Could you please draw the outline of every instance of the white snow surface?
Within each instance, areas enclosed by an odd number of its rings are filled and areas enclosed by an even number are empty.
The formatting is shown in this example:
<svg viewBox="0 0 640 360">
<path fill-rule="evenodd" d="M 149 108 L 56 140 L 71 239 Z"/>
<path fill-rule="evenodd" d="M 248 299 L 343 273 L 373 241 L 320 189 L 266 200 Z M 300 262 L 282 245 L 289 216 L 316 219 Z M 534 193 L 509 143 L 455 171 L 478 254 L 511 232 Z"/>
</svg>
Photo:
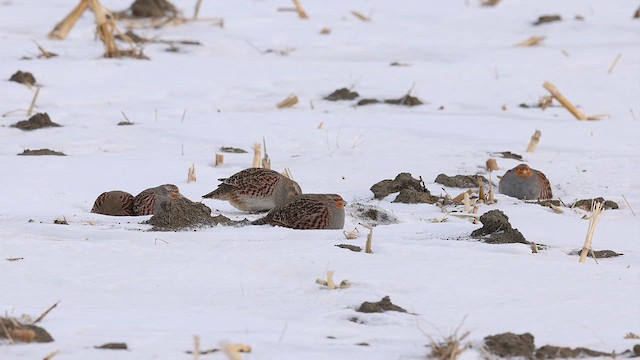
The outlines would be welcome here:
<svg viewBox="0 0 640 360">
<path fill-rule="evenodd" d="M 32 72 L 42 87 L 35 112 L 46 112 L 63 127 L 24 131 L 9 126 L 28 117 L 23 109 L 0 118 L 0 309 L 6 317 L 37 316 L 57 301 L 59 305 L 40 323 L 56 340 L 45 344 L 0 344 L 0 359 L 40 359 L 57 350 L 56 360 L 99 359 L 190 359 L 194 335 L 200 336 L 203 349 L 220 347 L 221 342 L 242 343 L 253 347 L 244 359 L 425 359 L 428 341 L 450 335 L 460 324 L 472 346 L 461 358 L 481 358 L 483 337 L 505 332 L 534 334 L 536 345 L 580 346 L 606 352 L 623 352 L 639 342 L 623 338 L 629 332 L 640 334 L 640 173 L 640 21 L 631 18 L 639 3 L 627 0 L 542 0 L 504 1 L 494 7 L 481 7 L 477 1 L 302 0 L 310 19 L 277 8 L 294 6 L 288 1 L 203 1 L 200 18 L 224 18 L 223 29 L 203 20 L 172 27 L 135 29 L 142 36 L 200 41 L 202 46 L 179 45 L 180 52 L 167 52 L 167 44 L 147 44 L 144 51 L 152 60 L 103 59 L 103 45 L 94 37 L 94 17 L 87 11 L 64 41 L 49 40 L 46 35 L 78 1 L 0 0 L 0 113 L 28 108 L 35 90 L 7 80 L 17 70 Z M 335 246 L 344 242 L 364 247 L 367 230 L 348 214 L 344 230 L 360 229 L 358 240 L 347 240 L 340 230 L 302 231 L 266 226 L 218 227 L 182 232 L 150 232 L 145 217 L 111 217 L 89 213 L 96 197 L 104 191 L 119 189 L 135 194 L 148 187 L 174 182 L 185 196 L 197 202 L 223 178 L 252 165 L 251 146 L 265 138 L 274 170 L 289 168 L 305 193 L 340 193 L 347 202 L 379 206 L 399 218 L 399 224 L 375 226 L 372 254 L 352 252 Z M 374 201 L 370 186 L 405 171 L 423 179 L 431 193 L 456 195 L 466 189 L 444 188 L 433 181 L 438 174 L 486 174 L 484 162 L 500 150 L 523 154 L 528 165 L 547 174 L 555 195 L 566 203 L 600 196 L 619 203 L 619 210 L 604 210 L 594 236 L 593 248 L 615 250 L 624 256 L 581 263 L 568 252 L 582 247 L 588 227 L 587 211 L 566 209 L 559 215 L 547 208 L 498 194 L 496 204 L 479 206 L 479 212 L 501 209 L 527 239 L 550 247 L 534 255 L 525 244 L 488 245 L 468 237 L 479 225 L 451 215 L 446 223 L 432 221 L 445 215 L 435 205 L 391 203 L 396 194 Z M 600 121 L 578 121 L 563 107 L 525 109 L 518 106 L 548 94 L 541 85 L 550 80 L 587 115 L 608 114 Z M 383 104 L 355 107 L 355 101 L 328 102 L 322 98 L 341 86 L 354 89 L 364 98 L 398 98 L 409 92 L 429 104 L 410 108 Z M 387 295 L 410 313 L 361 314 L 354 311 L 363 301 L 377 301 Z M 253 219 L 260 215 L 243 214 L 224 202 L 204 199 L 214 214 Z M 351 280 L 351 288 L 329 291 L 314 282 L 334 270 L 336 281 Z M 214 157 L 222 145 L 248 149 L 248 154 L 225 154 L 224 166 L 214 167 Z M 26 148 L 60 150 L 69 156 L 15 156 Z M 543 14 L 561 14 L 563 21 L 534 27 L 531 23 Z M 520 162 L 499 157 L 494 179 Z M 547 36 L 540 47 L 513 47 L 533 35 Z M 276 109 L 276 103 L 295 93 L 301 101 L 291 109 Z M 94 349 L 107 342 L 126 342 L 128 352 Z M 536 128 L 543 133 L 535 153 L 524 152 Z M 59 57 L 40 60 L 32 39 Z M 173 3 L 190 17 L 195 1 L 177 0 Z M 113 11 L 129 7 L 129 0 L 102 1 Z M 187 184 L 187 169 L 194 163 L 198 181 Z M 352 16 L 353 9 L 372 17 L 367 23 Z M 135 125 L 117 127 L 123 112 Z M 288 56 L 257 51 L 290 49 Z M 609 68 L 619 53 L 621 59 L 609 74 Z M 202 358 L 225 359 L 220 352 Z M 65 217 L 69 226 L 52 223 Z M 394 60 L 409 66 L 389 66 Z"/>
</svg>

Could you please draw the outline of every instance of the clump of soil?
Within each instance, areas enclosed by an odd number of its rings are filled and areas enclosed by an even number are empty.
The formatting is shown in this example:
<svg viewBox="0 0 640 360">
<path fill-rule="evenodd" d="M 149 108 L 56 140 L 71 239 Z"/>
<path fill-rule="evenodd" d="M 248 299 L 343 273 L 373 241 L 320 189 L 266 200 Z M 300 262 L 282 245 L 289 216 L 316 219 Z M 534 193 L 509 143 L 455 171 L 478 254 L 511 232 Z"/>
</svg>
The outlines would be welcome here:
<svg viewBox="0 0 640 360">
<path fill-rule="evenodd" d="M 43 328 L 33 325 L 28 325 L 20 323 L 16 318 L 10 318 L 0 317 L 0 335 L 0 339 L 8 339 L 8 336 L 16 342 L 30 343 L 35 342 L 50 342 L 54 341 L 50 334 Z"/>
<path fill-rule="evenodd" d="M 541 347 L 535 351 L 535 359 L 562 359 L 573 358 L 596 357 L 610 357 L 613 355 L 610 353 L 606 353 L 585 348 L 581 347 L 573 349 L 568 347 L 560 347 L 547 345 Z"/>
<path fill-rule="evenodd" d="M 398 99 L 386 99 L 382 100 L 374 99 L 364 99 L 360 100 L 356 105 L 361 106 L 372 104 L 382 103 L 407 106 L 411 107 L 421 105 L 425 103 L 416 97 L 407 94 L 402 97 Z"/>
<path fill-rule="evenodd" d="M 37 113 L 27 120 L 23 120 L 11 125 L 11 127 L 15 127 L 27 131 L 48 127 L 58 127 L 62 126 L 52 121 L 47 113 Z"/>
<path fill-rule="evenodd" d="M 633 352 L 636 357 L 640 357 L 640 344 L 638 344 L 633 347 Z M 640 8 L 639 8 L 637 13 L 638 15 L 639 18 L 640 16 Z"/>
<path fill-rule="evenodd" d="M 498 244 L 517 243 L 530 244 L 517 229 L 513 229 L 506 214 L 499 210 L 491 210 L 479 217 L 479 219 L 483 225 L 483 227 L 472 232 L 470 237 L 477 238 L 482 238 L 483 242 L 491 244 Z"/>
<path fill-rule="evenodd" d="M 196 203 L 186 198 L 181 198 L 176 200 L 162 203 L 158 212 L 147 221 L 145 223 L 153 225 L 152 231 L 175 231 L 186 230 L 203 227 L 209 227 L 221 224 L 231 225 L 242 223 L 233 221 L 222 215 L 212 217 L 210 208 L 201 203 Z"/>
<path fill-rule="evenodd" d="M 332 93 L 324 98 L 326 100 L 332 101 L 347 100 L 352 100 L 360 96 L 357 92 L 353 92 L 346 88 L 342 88 L 336 90 Z"/>
<path fill-rule="evenodd" d="M 570 205 L 570 207 L 577 207 L 586 211 L 590 211 L 593 202 L 598 202 L 603 204 L 603 209 L 617 209 L 619 208 L 618 204 L 610 200 L 606 200 L 601 197 L 591 199 L 584 199 L 576 201 L 574 204 Z"/>
<path fill-rule="evenodd" d="M 598 250 L 596 251 L 594 250 L 595 255 L 596 259 L 609 258 L 610 258 L 621 256 L 625 254 L 614 252 L 616 251 L 608 250 Z M 574 250 L 569 253 L 569 255 L 577 256 L 580 256 L 581 252 L 581 250 Z M 589 257 L 593 257 L 593 254 L 589 251 L 587 256 Z"/>
<path fill-rule="evenodd" d="M 640 18 L 640 6 L 636 11 L 633 16 L 634 19 L 636 19 Z"/>
<path fill-rule="evenodd" d="M 406 189 L 402 189 L 396 198 L 391 202 L 396 203 L 403 203 L 410 204 L 423 203 L 434 204 L 440 201 L 439 197 L 431 195 L 429 191 L 425 189 L 420 191 L 412 188 L 408 188 Z"/>
<path fill-rule="evenodd" d="M 46 149 L 42 149 L 34 150 L 26 149 L 21 153 L 16 155 L 23 156 L 44 156 L 48 155 L 59 156 L 67 156 L 64 153 L 48 149 L 44 148 Z"/>
<path fill-rule="evenodd" d="M 338 244 L 337 247 L 350 250 L 354 252 L 361 252 L 362 250 L 362 248 L 358 246 L 347 244 Z"/>
<path fill-rule="evenodd" d="M 518 335 L 510 332 L 506 333 L 488 336 L 484 338 L 486 348 L 489 352 L 504 358 L 517 357 L 521 357 L 529 359 L 532 358 L 535 350 L 534 337 L 531 333 L 526 333 Z"/>
<path fill-rule="evenodd" d="M 142 18 L 172 17 L 171 18 L 178 16 L 178 11 L 176 7 L 167 0 L 136 0 L 130 7 L 132 16 Z"/>
<path fill-rule="evenodd" d="M 361 222 L 371 226 L 394 224 L 399 223 L 398 219 L 393 215 L 385 211 L 384 209 L 374 206 L 357 203 L 349 205 L 349 211 L 350 215 L 357 219 Z"/>
<path fill-rule="evenodd" d="M 247 153 L 247 151 L 243 149 L 231 147 L 222 146 L 219 150 L 224 153 Z"/>
<path fill-rule="evenodd" d="M 99 349 L 120 350 L 127 350 L 128 348 L 127 344 L 125 343 L 107 343 L 99 346 L 95 346 L 94 348 Z"/>
<path fill-rule="evenodd" d="M 501 152 L 491 153 L 495 156 L 499 155 L 503 158 L 510 159 L 514 159 L 519 161 L 523 161 L 523 157 L 521 155 L 513 153 L 510 151 L 505 151 Z"/>
<path fill-rule="evenodd" d="M 407 312 L 406 310 L 392 303 L 389 296 L 384 296 L 381 301 L 377 302 L 363 302 L 360 307 L 355 311 L 365 313 L 381 313 L 387 311 Z"/>
<path fill-rule="evenodd" d="M 12 81 L 27 85 L 35 85 L 36 81 L 35 77 L 29 72 L 27 72 L 17 71 L 16 73 L 11 76 L 9 80 Z"/>
<path fill-rule="evenodd" d="M 426 191 L 421 181 L 412 177 L 410 173 L 401 173 L 392 180 L 390 179 L 383 180 L 373 185 L 370 189 L 374 194 L 374 199 L 382 199 L 388 195 L 393 193 L 398 192 L 404 189 L 413 189 L 419 191 Z"/>
<path fill-rule="evenodd" d="M 559 21 L 563 20 L 562 19 L 560 15 L 542 15 L 541 17 L 540 15 L 536 22 L 533 23 L 533 25 L 537 26 L 542 24 L 554 22 Z"/>
<path fill-rule="evenodd" d="M 439 174 L 434 181 L 448 187 L 463 188 L 473 188 L 478 187 L 478 179 L 482 179 L 484 185 L 490 183 L 484 176 L 480 175 L 462 175 L 448 176 L 444 174 Z"/>
</svg>

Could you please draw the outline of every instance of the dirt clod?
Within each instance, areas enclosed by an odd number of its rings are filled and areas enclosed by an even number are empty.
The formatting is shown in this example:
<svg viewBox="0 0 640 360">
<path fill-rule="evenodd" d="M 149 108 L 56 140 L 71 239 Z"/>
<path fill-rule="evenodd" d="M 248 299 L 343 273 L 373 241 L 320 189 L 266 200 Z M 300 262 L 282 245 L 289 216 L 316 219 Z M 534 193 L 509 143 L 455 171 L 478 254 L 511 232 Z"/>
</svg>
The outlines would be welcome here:
<svg viewBox="0 0 640 360">
<path fill-rule="evenodd" d="M 247 153 L 247 151 L 243 149 L 239 148 L 230 147 L 224 146 L 222 146 L 219 150 L 224 153 Z"/>
<path fill-rule="evenodd" d="M 371 104 L 375 104 L 380 103 L 380 100 L 371 98 L 367 98 L 369 99 L 363 99 L 359 101 L 358 100 L 357 106 L 362 106 Z"/>
<path fill-rule="evenodd" d="M 437 203 L 440 199 L 439 197 L 431 195 L 428 190 L 416 190 L 412 188 L 407 188 L 401 190 L 397 197 L 391 202 L 396 203 L 404 203 L 408 204 L 425 203 L 432 204 Z"/>
<path fill-rule="evenodd" d="M 354 252 L 361 252 L 362 250 L 362 248 L 358 246 L 354 245 L 346 244 L 338 244 L 337 247 L 350 250 Z"/>
<path fill-rule="evenodd" d="M 96 349 L 101 349 L 120 350 L 127 350 L 128 348 L 127 344 L 125 343 L 107 343 L 99 346 L 95 346 Z"/>
<path fill-rule="evenodd" d="M 543 24 L 559 21 L 563 20 L 562 19 L 560 15 L 542 15 L 541 17 L 540 15 L 536 22 L 532 24 L 536 26 Z"/>
<path fill-rule="evenodd" d="M 448 187 L 463 188 L 474 188 L 478 187 L 478 179 L 482 179 L 484 185 L 490 183 L 484 176 L 480 175 L 462 175 L 448 176 L 444 174 L 439 174 L 434 181 Z"/>
<path fill-rule="evenodd" d="M 618 253 L 614 251 L 610 250 L 594 250 L 593 253 L 595 253 L 596 259 L 609 258 L 610 258 L 621 256 L 625 254 L 621 253 Z M 569 255 L 576 256 L 580 256 L 581 252 L 581 250 L 574 250 L 569 253 Z M 587 254 L 588 257 L 593 257 L 593 255 L 590 250 Z"/>
<path fill-rule="evenodd" d="M 392 180 L 390 179 L 383 180 L 373 185 L 370 189 L 374 194 L 374 199 L 381 199 L 392 193 L 398 192 L 404 189 L 413 189 L 419 191 L 425 190 L 420 180 L 413 178 L 410 173 L 401 173 Z"/>
<path fill-rule="evenodd" d="M 182 198 L 169 202 L 162 203 L 158 212 L 151 217 L 146 223 L 153 225 L 152 231 L 172 231 L 189 230 L 204 227 L 209 227 L 221 224 L 229 225 L 238 224 L 242 222 L 233 221 L 223 215 L 211 216 L 211 209 L 201 203 L 196 203 L 186 198 Z"/>
<path fill-rule="evenodd" d="M 387 212 L 383 209 L 375 206 L 358 203 L 354 203 L 349 205 L 349 214 L 360 222 L 372 226 L 393 224 L 397 224 L 399 222 L 397 218 L 393 215 Z"/>
<path fill-rule="evenodd" d="M 640 357 L 640 344 L 636 344 L 633 348 L 633 352 L 636 357 Z M 639 7 L 638 12 L 640 14 L 640 8 Z M 638 17 L 640 17 L 640 15 L 639 15 Z"/>
<path fill-rule="evenodd" d="M 502 357 L 523 357 L 529 359 L 533 356 L 535 350 L 534 337 L 531 333 L 526 333 L 518 335 L 510 332 L 488 336 L 484 338 L 486 347 L 489 352 Z"/>
<path fill-rule="evenodd" d="M 62 126 L 52 121 L 47 113 L 37 113 L 27 120 L 23 120 L 11 125 L 11 127 L 15 127 L 19 129 L 27 131 L 48 127 L 59 127 Z"/>
<path fill-rule="evenodd" d="M 406 312 L 406 310 L 396 305 L 391 302 L 389 296 L 384 296 L 381 301 L 377 302 L 363 302 L 360 307 L 356 310 L 357 312 L 368 313 L 381 313 L 385 311 L 389 311 Z"/>
<path fill-rule="evenodd" d="M 602 197 L 591 199 L 584 199 L 576 201 L 574 204 L 570 205 L 571 208 L 576 207 L 582 209 L 586 211 L 590 211 L 593 202 L 598 202 L 603 204 L 603 209 L 617 209 L 619 208 L 618 204 L 610 200 L 606 200 Z"/>
<path fill-rule="evenodd" d="M 586 348 L 579 347 L 574 349 L 567 347 L 562 347 L 546 345 L 541 347 L 535 351 L 535 359 L 562 359 L 573 358 L 596 357 L 602 357 L 604 356 L 609 357 L 613 354 L 593 350 Z"/>
<path fill-rule="evenodd" d="M 175 17 L 178 15 L 178 11 L 176 7 L 167 0 L 136 0 L 130 7 L 132 15 L 135 17 L 145 18 L 170 17 Z"/>
<path fill-rule="evenodd" d="M 513 229 L 506 214 L 499 210 L 491 210 L 484 214 L 478 219 L 483 223 L 483 227 L 472 232 L 470 237 L 477 238 L 481 238 L 483 242 L 491 244 L 500 244 L 517 243 L 530 244 L 517 229 Z"/>
<path fill-rule="evenodd" d="M 26 149 L 21 153 L 16 155 L 23 156 L 44 156 L 48 155 L 59 156 L 67 156 L 64 153 L 48 149 L 44 148 L 46 149 L 40 149 L 34 150 Z"/>
<path fill-rule="evenodd" d="M 16 342 L 22 342 L 26 343 L 37 342 L 50 342 L 54 341 L 50 334 L 43 328 L 33 325 L 22 324 L 19 320 L 12 318 L 0 317 L 0 339 L 8 339 L 8 336 Z"/>
<path fill-rule="evenodd" d="M 324 98 L 326 100 L 331 101 L 348 100 L 352 100 L 360 96 L 357 92 L 353 92 L 346 88 L 342 88 L 336 90 L 332 93 Z"/>
<path fill-rule="evenodd" d="M 35 77 L 29 72 L 27 72 L 17 71 L 16 73 L 11 76 L 9 80 L 12 81 L 27 85 L 35 85 L 36 81 Z"/>
<path fill-rule="evenodd" d="M 411 107 L 415 106 L 422 105 L 425 103 L 416 97 L 407 94 L 402 97 L 398 99 L 387 99 L 383 101 L 387 104 L 401 105 Z"/>
</svg>

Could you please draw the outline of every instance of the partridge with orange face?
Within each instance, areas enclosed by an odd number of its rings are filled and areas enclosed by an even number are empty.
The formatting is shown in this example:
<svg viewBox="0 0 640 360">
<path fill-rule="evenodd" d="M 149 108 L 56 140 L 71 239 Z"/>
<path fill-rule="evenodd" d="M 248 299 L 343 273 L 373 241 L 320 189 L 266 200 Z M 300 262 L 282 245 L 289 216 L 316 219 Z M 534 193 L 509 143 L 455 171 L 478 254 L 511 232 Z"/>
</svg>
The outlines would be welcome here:
<svg viewBox="0 0 640 360">
<path fill-rule="evenodd" d="M 300 186 L 294 181 L 286 177 L 275 171 L 261 168 L 251 168 L 240 171 L 228 178 L 219 179 L 222 183 L 213 191 L 202 197 L 227 201 L 234 207 L 240 210 L 250 212 L 255 212 L 268 211 L 286 202 L 293 197 L 302 194 Z"/>
<path fill-rule="evenodd" d="M 552 189 L 548 179 L 542 172 L 535 170 L 524 164 L 521 164 L 506 172 L 499 182 L 499 192 L 503 194 L 525 200 L 536 200 L 549 199 L 553 198 Z"/>
<path fill-rule="evenodd" d="M 126 192 L 117 190 L 115 191 L 105 192 L 99 195 L 95 201 L 91 212 L 99 214 L 115 216 L 133 216 L 133 201 L 134 197 L 130 194 Z"/>
<path fill-rule="evenodd" d="M 264 217 L 251 223 L 257 225 L 269 224 L 275 226 L 280 226 L 295 229 L 341 229 L 344 227 L 346 202 L 338 194 L 303 194 L 295 197 L 288 202 L 273 209 Z"/>
<path fill-rule="evenodd" d="M 170 184 L 165 184 L 157 187 L 146 189 L 133 198 L 133 211 L 135 215 L 139 216 L 155 214 L 160 207 L 160 205 L 164 202 L 175 200 L 183 197 L 176 185 Z"/>
</svg>

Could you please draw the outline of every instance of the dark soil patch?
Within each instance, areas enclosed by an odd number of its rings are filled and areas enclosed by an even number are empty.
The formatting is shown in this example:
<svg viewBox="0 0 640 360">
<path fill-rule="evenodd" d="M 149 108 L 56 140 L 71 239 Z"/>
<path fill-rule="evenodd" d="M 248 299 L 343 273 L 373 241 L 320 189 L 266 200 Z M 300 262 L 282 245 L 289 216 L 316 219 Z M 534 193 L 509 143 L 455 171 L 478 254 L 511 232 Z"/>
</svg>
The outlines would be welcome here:
<svg viewBox="0 0 640 360">
<path fill-rule="evenodd" d="M 398 62 L 396 61 L 391 63 L 390 62 L 390 66 L 406 67 L 411 66 L 410 64 Z"/>
<path fill-rule="evenodd" d="M 369 98 L 371 99 L 363 99 L 359 101 L 358 100 L 357 106 L 362 106 L 371 104 L 375 104 L 380 103 L 380 100 Z"/>
<path fill-rule="evenodd" d="M 27 120 L 20 121 L 16 123 L 11 125 L 11 127 L 15 127 L 19 129 L 27 131 L 48 127 L 58 127 L 62 126 L 52 121 L 47 113 L 37 113 Z"/>
<path fill-rule="evenodd" d="M 610 250 L 599 250 L 595 251 L 594 249 L 593 253 L 595 253 L 596 259 L 609 258 L 617 257 L 620 256 L 625 255 L 622 253 L 618 253 L 614 251 Z M 569 253 L 569 255 L 576 256 L 580 256 L 581 252 L 581 250 L 574 250 Z M 587 257 L 593 257 L 593 254 L 589 251 Z"/>
<path fill-rule="evenodd" d="M 478 179 L 482 179 L 484 185 L 490 183 L 484 176 L 480 175 L 462 175 L 448 176 L 444 174 L 439 174 L 434 181 L 448 187 L 461 188 L 477 188 L 479 183 L 478 184 Z"/>
<path fill-rule="evenodd" d="M 46 149 L 42 149 L 34 150 L 26 149 L 21 153 L 16 155 L 23 156 L 44 156 L 48 155 L 59 156 L 67 156 L 64 153 L 48 149 L 44 148 Z"/>
<path fill-rule="evenodd" d="M 125 126 L 134 125 L 134 122 L 133 122 L 126 120 L 125 121 L 121 121 L 117 123 L 117 126 Z"/>
<path fill-rule="evenodd" d="M 132 16 L 140 18 L 145 18 L 170 17 L 175 17 L 178 15 L 178 11 L 176 7 L 167 0 L 136 0 L 130 7 Z"/>
<path fill-rule="evenodd" d="M 640 344 L 638 344 L 633 347 L 633 352 L 636 357 L 640 357 Z M 640 7 L 638 10 L 638 17 L 640 17 Z"/>
<path fill-rule="evenodd" d="M 410 173 L 401 173 L 392 180 L 390 179 L 383 180 L 373 185 L 370 189 L 374 194 L 374 199 L 382 199 L 388 195 L 393 193 L 398 192 L 404 189 L 413 189 L 417 191 L 426 191 L 423 184 L 420 180 L 413 178 Z"/>
<path fill-rule="evenodd" d="M 564 206 L 564 205 L 561 201 L 557 200 L 539 200 L 534 203 L 543 206 L 552 208 L 553 206 L 557 207 Z"/>
<path fill-rule="evenodd" d="M 360 307 L 355 311 L 365 313 L 381 313 L 387 311 L 407 312 L 406 310 L 396 305 L 391 302 L 389 296 L 384 296 L 381 301 L 377 302 L 363 302 Z"/>
<path fill-rule="evenodd" d="M 353 92 L 346 88 L 342 88 L 336 90 L 332 93 L 324 98 L 326 100 L 333 101 L 348 100 L 352 100 L 360 96 L 357 92 Z"/>
<path fill-rule="evenodd" d="M 16 73 L 11 76 L 9 80 L 12 81 L 27 85 L 35 85 L 36 81 L 35 77 L 29 72 L 27 72 L 17 71 Z"/>
<path fill-rule="evenodd" d="M 601 197 L 591 199 L 584 199 L 576 201 L 574 204 L 570 205 L 570 207 L 577 207 L 586 211 L 590 211 L 593 202 L 598 202 L 603 204 L 603 209 L 617 209 L 619 208 L 618 204 L 610 200 L 606 200 Z"/>
<path fill-rule="evenodd" d="M 364 223 L 371 226 L 394 224 L 399 223 L 398 219 L 393 215 L 387 212 L 383 209 L 378 207 L 357 203 L 349 205 L 349 210 L 350 214 L 360 222 Z"/>
<path fill-rule="evenodd" d="M 350 250 L 354 252 L 361 252 L 362 250 L 362 248 L 358 246 L 346 244 L 338 244 L 337 247 Z"/>
<path fill-rule="evenodd" d="M 388 99 L 383 101 L 387 104 L 401 105 L 411 107 L 421 105 L 425 104 L 421 101 L 421 100 L 416 97 L 406 94 L 406 95 L 398 99 Z"/>
<path fill-rule="evenodd" d="M 536 22 L 532 24 L 536 26 L 540 25 L 553 22 L 561 21 L 562 19 L 560 15 L 542 15 L 541 17 L 540 15 Z"/>
<path fill-rule="evenodd" d="M 96 349 L 100 349 L 119 350 L 127 350 L 128 348 L 127 344 L 125 343 L 107 343 L 99 346 L 95 346 Z"/>
<path fill-rule="evenodd" d="M 439 197 L 431 195 L 428 190 L 416 190 L 412 188 L 408 188 L 406 189 L 402 189 L 396 198 L 391 202 L 396 203 L 402 203 L 411 204 L 422 203 L 435 204 L 441 200 Z"/>
<path fill-rule="evenodd" d="M 243 149 L 231 147 L 222 146 L 219 150 L 224 153 L 247 153 L 247 151 Z"/>
<path fill-rule="evenodd" d="M 640 6 L 636 11 L 633 16 L 634 19 L 639 19 L 640 17 Z"/>
<path fill-rule="evenodd" d="M 54 220 L 54 224 L 65 225 L 69 225 L 68 220 L 67 222 L 66 218 L 62 218 L 64 219 L 56 219 Z"/>
<path fill-rule="evenodd" d="M 50 342 L 54 341 L 50 334 L 43 328 L 33 325 L 27 325 L 20 323 L 16 318 L 10 318 L 0 317 L 0 339 L 8 339 L 7 335 L 16 342 L 30 343 L 35 342 Z"/>
<path fill-rule="evenodd" d="M 234 221 L 222 215 L 215 216 L 211 217 L 211 209 L 202 203 L 197 203 L 185 198 L 181 198 L 176 200 L 162 203 L 158 212 L 147 221 L 145 223 L 153 225 L 152 231 L 173 231 L 188 230 L 205 227 L 211 227 L 219 224 L 230 225 L 238 225 L 243 222 Z"/>
<path fill-rule="evenodd" d="M 481 238 L 483 242 L 491 244 L 500 244 L 517 243 L 530 244 L 517 229 L 513 229 L 506 214 L 499 210 L 491 210 L 484 214 L 478 219 L 483 223 L 483 227 L 472 232 L 470 237 L 477 238 Z"/>
<path fill-rule="evenodd" d="M 523 157 L 521 155 L 513 153 L 509 151 L 502 151 L 504 152 L 500 152 L 492 153 L 493 156 L 499 155 L 503 158 L 510 159 L 514 159 L 519 161 L 523 161 Z"/>
<path fill-rule="evenodd" d="M 489 352 L 504 358 L 513 357 L 523 357 L 528 359 L 532 358 L 535 350 L 534 337 L 531 333 L 526 333 L 518 335 L 513 333 L 506 333 L 488 336 L 484 338 L 486 348 Z"/>
<path fill-rule="evenodd" d="M 581 347 L 573 349 L 568 347 L 560 347 L 547 345 L 541 347 L 535 351 L 535 359 L 558 359 L 560 358 L 565 359 L 569 358 L 600 357 L 604 356 L 611 357 L 613 353 L 606 353 L 585 348 L 581 348 Z"/>
</svg>

